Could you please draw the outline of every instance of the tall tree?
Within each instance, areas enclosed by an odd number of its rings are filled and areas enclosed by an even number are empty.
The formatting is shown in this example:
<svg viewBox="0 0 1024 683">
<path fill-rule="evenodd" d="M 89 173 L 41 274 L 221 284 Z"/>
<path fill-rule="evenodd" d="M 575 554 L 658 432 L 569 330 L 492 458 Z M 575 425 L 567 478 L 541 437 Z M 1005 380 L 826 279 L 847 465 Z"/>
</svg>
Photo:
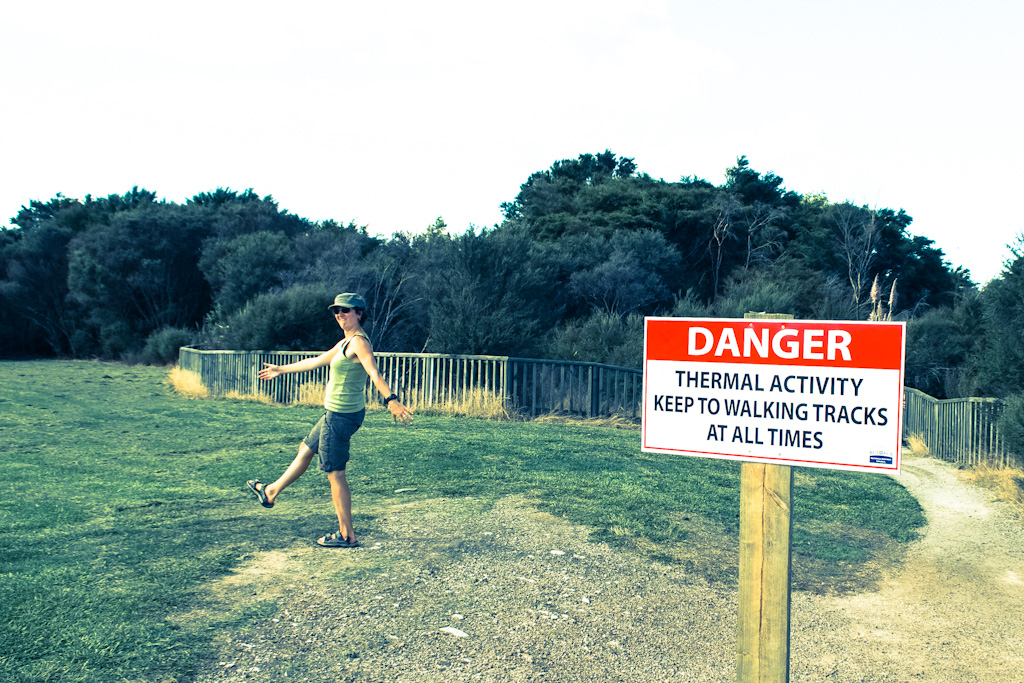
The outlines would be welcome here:
<svg viewBox="0 0 1024 683">
<path fill-rule="evenodd" d="M 935 306 L 952 306 L 955 299 L 963 289 L 962 273 L 958 275 L 950 265 L 941 250 L 935 247 L 933 240 L 920 236 L 910 235 L 909 228 L 913 219 L 902 210 L 883 209 L 877 212 L 880 227 L 875 270 L 883 277 L 886 287 L 898 278 L 904 309 L 916 311 Z"/>
<path fill-rule="evenodd" d="M 197 256 L 203 239 L 209 234 L 210 226 L 205 217 L 187 208 L 172 204 L 150 204 L 135 209 L 114 214 L 108 224 L 98 225 L 76 236 L 69 245 L 68 281 L 70 301 L 79 305 L 97 334 L 105 354 L 116 355 L 141 347 L 146 336 L 164 327 L 184 327 L 197 324 L 209 307 L 209 289 L 197 265 Z"/>
<path fill-rule="evenodd" d="M 214 235 L 220 239 L 229 240 L 244 234 L 251 234 L 256 232 L 283 233 L 291 237 L 310 229 L 310 223 L 302 218 L 282 210 L 272 196 L 259 197 L 251 188 L 241 193 L 220 187 L 215 192 L 196 194 L 186 205 L 212 217 Z"/>
<path fill-rule="evenodd" d="M 606 240 L 602 250 L 606 255 L 592 267 L 574 272 L 569 279 L 570 290 L 579 298 L 608 313 L 618 315 L 639 311 L 649 312 L 652 304 L 669 302 L 670 292 L 666 284 L 666 276 L 680 265 L 678 250 L 666 240 L 663 234 L 652 230 L 618 230 Z"/>
<path fill-rule="evenodd" d="M 972 295 L 962 301 L 954 308 L 932 308 L 907 323 L 905 383 L 909 385 L 939 399 L 963 397 L 977 395 L 976 377 L 968 361 L 981 349 L 979 329 L 983 316 L 981 301 L 978 296 Z"/>
<path fill-rule="evenodd" d="M 79 312 L 74 310 L 68 299 L 68 248 L 73 238 L 87 230 L 91 216 L 82 203 L 59 194 L 49 202 L 32 201 L 29 207 L 24 207 L 12 221 L 15 226 L 7 235 L 5 278 L 0 283 L 0 293 L 11 308 L 36 328 L 53 354 L 74 356 L 89 351 L 88 336 Z"/>
<path fill-rule="evenodd" d="M 877 273 L 876 262 L 879 248 L 881 227 L 874 212 L 846 203 L 826 207 L 827 219 L 831 225 L 837 252 L 844 267 L 854 306 L 859 310 L 867 306 L 867 296 L 874 277 Z"/>
<path fill-rule="evenodd" d="M 769 205 L 784 203 L 792 204 L 798 201 L 799 197 L 794 193 L 786 191 L 783 187 L 783 179 L 772 172 L 763 175 L 752 169 L 746 155 L 737 158 L 736 165 L 726 170 L 726 180 L 725 189 L 736 194 L 741 197 L 744 204 L 751 205 L 759 203 Z"/>
<path fill-rule="evenodd" d="M 234 311 L 240 308 L 256 295 L 282 285 L 282 276 L 291 265 L 294 252 L 292 241 L 281 232 L 258 231 L 241 234 L 228 240 L 212 238 L 205 241 L 199 261 L 199 267 L 214 292 L 214 304 L 227 311 Z"/>
<path fill-rule="evenodd" d="M 429 336 L 425 350 L 443 353 L 469 353 L 503 355 L 529 355 L 540 347 L 542 340 L 539 334 L 548 313 L 546 281 L 532 260 L 530 245 L 525 236 L 504 231 L 484 231 L 480 235 L 471 230 L 457 237 L 435 236 L 428 240 L 429 261 L 420 261 L 420 280 L 416 285 L 423 293 L 429 308 Z"/>
<path fill-rule="evenodd" d="M 599 154 L 582 154 L 578 158 L 557 161 L 547 170 L 532 174 L 522 186 L 514 201 L 501 204 L 506 219 L 522 221 L 530 232 L 540 238 L 552 239 L 567 234 L 589 231 L 593 226 L 587 219 L 594 214 L 605 214 L 600 201 L 594 202 L 592 194 L 600 194 L 602 190 L 594 190 L 609 182 L 632 177 L 637 167 L 632 159 L 620 158 L 607 150 Z"/>
<path fill-rule="evenodd" d="M 971 357 L 970 365 L 976 374 L 979 390 L 982 395 L 1001 397 L 1024 392 L 1024 235 L 1020 235 L 1016 244 L 1011 247 L 1012 258 L 1005 266 L 1001 274 L 987 285 L 981 292 L 981 325 L 976 317 L 970 330 L 980 342 Z"/>
</svg>

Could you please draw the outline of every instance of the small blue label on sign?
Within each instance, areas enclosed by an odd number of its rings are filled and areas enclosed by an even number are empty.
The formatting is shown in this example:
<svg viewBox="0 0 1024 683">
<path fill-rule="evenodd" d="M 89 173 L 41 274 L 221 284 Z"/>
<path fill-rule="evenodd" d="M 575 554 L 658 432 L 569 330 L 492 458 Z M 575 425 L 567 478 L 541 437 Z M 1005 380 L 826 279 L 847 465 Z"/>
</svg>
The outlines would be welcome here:
<svg viewBox="0 0 1024 683">
<path fill-rule="evenodd" d="M 880 464 L 891 465 L 893 462 L 893 457 L 886 455 L 872 455 L 868 458 L 871 464 Z"/>
</svg>

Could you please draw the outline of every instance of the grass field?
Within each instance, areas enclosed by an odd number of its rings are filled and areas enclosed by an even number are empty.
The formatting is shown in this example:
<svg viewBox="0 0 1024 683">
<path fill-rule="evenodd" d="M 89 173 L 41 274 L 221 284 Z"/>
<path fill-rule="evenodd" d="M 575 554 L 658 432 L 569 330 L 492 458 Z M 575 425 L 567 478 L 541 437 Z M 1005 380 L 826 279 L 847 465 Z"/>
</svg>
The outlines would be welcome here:
<svg viewBox="0 0 1024 683">
<path fill-rule="evenodd" d="M 279 407 L 247 401 L 188 399 L 170 390 L 165 369 L 90 362 L 0 362 L 0 462 L 5 476 L 0 481 L 0 590 L 5 624 L 0 633 L 0 681 L 182 681 L 210 655 L 213 635 L 228 624 L 214 620 L 186 623 L 167 617 L 189 611 L 207 584 L 257 554 L 311 541 L 336 524 L 324 477 L 311 471 L 288 490 L 289 514 L 264 515 L 243 486 L 247 478 L 273 479 L 287 464 L 320 410 L 312 407 Z M 370 412 L 354 442 L 349 478 L 353 490 L 356 526 L 364 540 L 373 538 L 398 489 L 411 489 L 403 500 L 448 498 L 452 504 L 487 505 L 509 495 L 522 496 L 540 508 L 588 528 L 592 539 L 721 582 L 734 582 L 738 525 L 738 464 L 640 453 L 638 431 L 591 425 L 495 421 L 421 414 L 407 430 L 392 425 L 387 412 Z M 860 585 L 897 544 L 911 540 L 924 522 L 919 506 L 898 484 L 884 476 L 802 469 L 797 472 L 794 506 L 794 588 L 843 591 Z"/>
</svg>

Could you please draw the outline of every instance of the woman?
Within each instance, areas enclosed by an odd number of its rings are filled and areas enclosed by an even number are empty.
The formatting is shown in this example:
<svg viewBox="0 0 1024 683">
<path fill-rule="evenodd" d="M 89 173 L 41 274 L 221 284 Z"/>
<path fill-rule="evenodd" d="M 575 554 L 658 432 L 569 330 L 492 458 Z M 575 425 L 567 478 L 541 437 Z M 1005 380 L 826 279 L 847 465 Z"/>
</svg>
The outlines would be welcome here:
<svg viewBox="0 0 1024 683">
<path fill-rule="evenodd" d="M 277 496 L 306 471 L 314 455 L 318 455 L 320 467 L 327 475 L 330 482 L 332 496 L 340 531 L 318 538 L 318 544 L 325 547 L 349 548 L 358 546 L 351 516 L 351 497 L 345 474 L 349 453 L 349 439 L 361 426 L 365 413 L 365 388 L 367 377 L 382 395 L 395 421 L 407 426 L 412 420 L 412 414 L 398 399 L 379 372 L 369 340 L 361 327 L 366 318 L 366 303 L 362 296 L 352 293 L 338 294 L 329 308 L 344 333 L 344 337 L 334 348 L 319 356 L 281 366 L 265 363 L 258 375 L 261 380 L 268 381 L 283 374 L 305 372 L 330 364 L 330 372 L 324 402 L 326 412 L 300 446 L 296 458 L 276 482 L 265 485 L 258 480 L 251 480 L 246 484 L 264 507 L 273 507 Z"/>
</svg>

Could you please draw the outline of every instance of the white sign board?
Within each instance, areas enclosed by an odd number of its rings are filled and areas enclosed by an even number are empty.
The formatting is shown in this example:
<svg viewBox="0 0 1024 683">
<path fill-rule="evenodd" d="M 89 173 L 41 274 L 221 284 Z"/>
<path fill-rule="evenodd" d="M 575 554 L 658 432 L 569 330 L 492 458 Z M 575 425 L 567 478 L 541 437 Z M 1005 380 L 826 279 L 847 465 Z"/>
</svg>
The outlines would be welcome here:
<svg viewBox="0 0 1024 683">
<path fill-rule="evenodd" d="M 645 319 L 644 392 L 641 450 L 753 462 L 850 470 L 899 473 L 900 461 L 905 335 L 905 323 L 818 321 L 766 319 L 711 319 L 651 318 Z"/>
</svg>

